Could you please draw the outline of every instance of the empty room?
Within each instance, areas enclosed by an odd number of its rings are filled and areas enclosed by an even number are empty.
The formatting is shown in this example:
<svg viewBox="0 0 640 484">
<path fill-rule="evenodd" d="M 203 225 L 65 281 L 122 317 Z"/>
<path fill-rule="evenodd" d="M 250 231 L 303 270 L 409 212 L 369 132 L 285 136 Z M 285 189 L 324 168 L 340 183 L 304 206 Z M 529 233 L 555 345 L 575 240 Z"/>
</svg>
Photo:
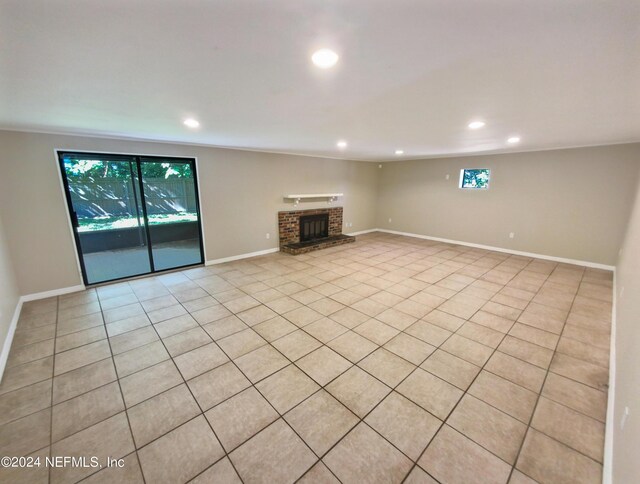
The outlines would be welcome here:
<svg viewBox="0 0 640 484">
<path fill-rule="evenodd" d="M 234 0 L 0 0 L 0 483 L 116 483 L 571 484 L 634 484 L 640 481 L 640 5 L 639 1 L 555 0 Z"/>
</svg>

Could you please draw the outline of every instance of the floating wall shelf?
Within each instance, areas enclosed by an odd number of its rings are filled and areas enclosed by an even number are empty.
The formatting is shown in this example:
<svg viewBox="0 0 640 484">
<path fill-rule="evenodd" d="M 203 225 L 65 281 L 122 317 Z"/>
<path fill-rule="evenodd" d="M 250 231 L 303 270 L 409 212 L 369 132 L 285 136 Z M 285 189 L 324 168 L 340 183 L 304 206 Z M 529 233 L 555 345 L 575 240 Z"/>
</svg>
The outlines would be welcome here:
<svg viewBox="0 0 640 484">
<path fill-rule="evenodd" d="M 294 205 L 298 205 L 301 200 L 306 199 L 327 199 L 327 203 L 330 203 L 334 201 L 339 197 L 343 196 L 343 193 L 325 193 L 321 194 L 291 194 L 283 196 L 286 199 L 294 199 Z"/>
</svg>

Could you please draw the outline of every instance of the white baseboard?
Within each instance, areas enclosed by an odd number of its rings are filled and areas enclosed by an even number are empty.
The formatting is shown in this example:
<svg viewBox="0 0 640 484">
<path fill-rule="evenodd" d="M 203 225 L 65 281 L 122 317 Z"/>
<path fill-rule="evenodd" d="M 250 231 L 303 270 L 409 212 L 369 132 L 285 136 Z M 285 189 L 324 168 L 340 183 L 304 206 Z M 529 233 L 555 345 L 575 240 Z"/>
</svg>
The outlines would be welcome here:
<svg viewBox="0 0 640 484">
<path fill-rule="evenodd" d="M 0 381 L 1 383 L 17 326 L 24 303 L 71 293 L 81 291 L 85 289 L 85 285 L 79 285 L 37 293 L 26 295 L 19 297 L 14 313 L 13 318 L 10 324 L 0 355 Z"/>
<path fill-rule="evenodd" d="M 553 256 L 529 252 L 520 251 L 504 248 L 473 243 L 418 234 L 378 228 L 374 228 L 345 234 L 353 236 L 366 234 L 374 232 L 380 232 L 411 237 L 464 246 L 528 257 L 594 268 L 613 271 L 616 267 L 614 266 L 591 262 Z M 271 253 L 278 252 L 280 248 L 273 248 L 264 250 L 211 260 L 205 262 L 206 266 L 224 263 L 267 254 Z"/>
<path fill-rule="evenodd" d="M 81 291 L 85 290 L 86 288 L 83 284 L 74 286 L 52 290 L 33 294 L 25 295 L 21 297 L 22 302 L 26 302 L 58 296 Z"/>
<path fill-rule="evenodd" d="M 354 236 L 366 234 L 378 231 L 380 230 L 375 228 L 374 229 L 370 229 L 354 232 L 352 232 L 344 235 Z"/>
<path fill-rule="evenodd" d="M 248 253 L 237 255 L 219 259 L 209 260 L 205 262 L 205 266 L 215 265 L 218 264 L 249 258 L 268 254 L 278 252 L 280 248 L 272 248 L 269 249 Z"/>
<path fill-rule="evenodd" d="M 609 383 L 607 401 L 607 408 L 605 430 L 605 435 L 602 484 L 613 484 L 613 443 L 615 420 L 615 392 L 616 360 L 616 329 L 617 307 L 617 291 L 616 274 L 614 271 L 613 286 L 612 323 L 611 327 L 610 344 L 609 373 Z"/>
<path fill-rule="evenodd" d="M 405 236 L 435 241 L 452 244 L 465 246 L 487 250 L 534 258 L 594 268 L 612 271 L 615 270 L 615 266 L 592 262 L 559 257 L 535 253 L 520 251 L 504 248 L 473 243 L 424 235 L 384 229 L 375 229 L 380 232 Z"/>
<path fill-rule="evenodd" d="M 223 258 L 205 261 L 205 266 L 215 265 L 218 264 L 249 258 L 268 254 L 278 252 L 280 248 L 273 248 L 264 250 L 248 253 Z M 369 233 L 378 231 L 380 230 L 375 228 L 371 229 L 349 233 L 344 235 L 356 236 Z"/>
<path fill-rule="evenodd" d="M 612 321 L 609 366 L 609 386 L 608 390 L 605 438 L 602 480 L 604 484 L 613 484 L 613 441 L 615 421 L 615 393 L 616 359 L 616 333 L 617 303 L 616 268 L 615 266 L 591 262 L 520 251 L 454 240 L 384 229 L 376 229 L 381 232 L 418 238 L 459 245 L 524 256 L 600 269 L 614 271 L 613 285 Z"/>
<path fill-rule="evenodd" d="M 14 314 L 9 327 L 0 355 L 0 382 L 1 382 L 9 355 L 12 343 L 22 308 L 23 302 L 22 298 L 19 298 L 15 309 Z"/>
</svg>

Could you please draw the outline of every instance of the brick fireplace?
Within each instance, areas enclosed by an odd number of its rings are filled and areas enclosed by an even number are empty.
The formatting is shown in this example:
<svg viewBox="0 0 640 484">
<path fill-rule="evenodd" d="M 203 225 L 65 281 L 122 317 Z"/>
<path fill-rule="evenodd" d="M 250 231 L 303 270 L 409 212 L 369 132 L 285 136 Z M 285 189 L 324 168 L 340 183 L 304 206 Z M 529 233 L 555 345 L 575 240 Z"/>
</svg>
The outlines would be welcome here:
<svg viewBox="0 0 640 484">
<path fill-rule="evenodd" d="M 340 245 L 356 241 L 355 237 L 342 234 L 343 218 L 343 207 L 333 207 L 325 209 L 298 210 L 294 211 L 284 211 L 278 212 L 279 237 L 280 247 L 281 251 L 295 255 L 309 252 L 332 246 Z M 328 230 L 326 230 L 327 236 L 301 242 L 301 226 L 300 221 L 301 217 L 308 217 L 308 220 L 321 220 L 323 215 L 328 216 Z M 303 226 L 303 237 L 304 239 L 305 229 L 308 233 L 308 227 Z"/>
</svg>

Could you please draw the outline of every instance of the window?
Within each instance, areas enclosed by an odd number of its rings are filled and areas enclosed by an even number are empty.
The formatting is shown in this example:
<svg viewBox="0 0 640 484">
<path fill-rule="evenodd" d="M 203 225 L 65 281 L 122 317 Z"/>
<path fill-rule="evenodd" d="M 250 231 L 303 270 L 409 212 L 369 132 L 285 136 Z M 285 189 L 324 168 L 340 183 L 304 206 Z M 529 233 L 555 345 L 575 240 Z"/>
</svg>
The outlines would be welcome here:
<svg viewBox="0 0 640 484">
<path fill-rule="evenodd" d="M 490 173 L 490 169 L 461 169 L 459 188 L 468 189 L 489 189 Z"/>
</svg>

